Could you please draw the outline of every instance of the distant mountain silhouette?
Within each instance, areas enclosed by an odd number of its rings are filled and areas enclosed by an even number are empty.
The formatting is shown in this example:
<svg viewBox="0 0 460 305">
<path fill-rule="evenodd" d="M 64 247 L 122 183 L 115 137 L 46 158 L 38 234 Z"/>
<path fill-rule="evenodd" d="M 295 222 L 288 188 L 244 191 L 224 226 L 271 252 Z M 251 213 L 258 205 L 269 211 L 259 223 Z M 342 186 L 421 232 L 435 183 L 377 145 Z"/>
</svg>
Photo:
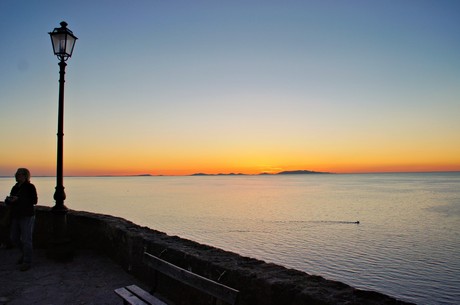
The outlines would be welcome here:
<svg viewBox="0 0 460 305">
<path fill-rule="evenodd" d="M 240 173 L 221 173 L 215 174 L 199 173 L 195 173 L 190 176 L 229 176 L 240 175 L 244 175 L 246 174 Z"/>
<path fill-rule="evenodd" d="M 294 175 L 301 174 L 331 174 L 327 172 L 320 172 L 305 170 L 295 170 L 293 171 L 283 171 L 278 173 L 277 175 L 287 175 L 296 174 Z"/>
<path fill-rule="evenodd" d="M 328 172 L 320 172 L 305 170 L 296 170 L 294 171 L 284 171 L 277 173 L 268 173 L 264 172 L 257 175 L 288 175 L 309 174 L 331 174 Z M 223 173 L 215 174 L 199 173 L 195 173 L 190 176 L 227 176 L 242 175 L 246 175 L 248 174 L 238 173 Z"/>
</svg>

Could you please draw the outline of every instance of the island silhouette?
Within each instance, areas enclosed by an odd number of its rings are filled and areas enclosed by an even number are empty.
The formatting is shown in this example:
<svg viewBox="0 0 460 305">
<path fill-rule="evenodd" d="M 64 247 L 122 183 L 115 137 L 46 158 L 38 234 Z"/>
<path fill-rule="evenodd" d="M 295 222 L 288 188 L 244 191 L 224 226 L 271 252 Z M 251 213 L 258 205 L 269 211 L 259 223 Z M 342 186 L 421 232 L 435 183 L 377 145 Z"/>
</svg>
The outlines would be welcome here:
<svg viewBox="0 0 460 305">
<path fill-rule="evenodd" d="M 283 171 L 276 173 L 271 173 L 263 172 L 256 175 L 293 175 L 314 174 L 332 174 L 329 172 L 322 172 L 306 170 L 294 170 L 292 171 Z M 200 173 L 195 173 L 190 176 L 226 176 L 243 175 L 247 175 L 249 174 L 239 173 L 220 173 L 216 174 Z"/>
</svg>

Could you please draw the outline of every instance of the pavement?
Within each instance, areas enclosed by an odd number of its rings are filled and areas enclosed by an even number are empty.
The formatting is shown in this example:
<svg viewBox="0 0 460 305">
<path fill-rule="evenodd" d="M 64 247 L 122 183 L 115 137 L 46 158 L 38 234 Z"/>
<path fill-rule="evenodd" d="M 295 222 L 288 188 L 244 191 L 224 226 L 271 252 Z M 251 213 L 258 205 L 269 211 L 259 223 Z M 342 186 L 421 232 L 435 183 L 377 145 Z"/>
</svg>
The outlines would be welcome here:
<svg viewBox="0 0 460 305">
<path fill-rule="evenodd" d="M 124 270 L 109 258 L 89 250 L 79 250 L 71 262 L 57 262 L 46 257 L 46 250 L 35 249 L 32 268 L 26 271 L 21 271 L 16 263 L 20 255 L 19 249 L 0 249 L 0 305 L 73 305 L 92 304 L 96 305 L 113 304 L 123 304 L 122 300 L 114 293 L 114 289 L 124 286 L 134 284 L 148 290 L 146 286 Z"/>
</svg>

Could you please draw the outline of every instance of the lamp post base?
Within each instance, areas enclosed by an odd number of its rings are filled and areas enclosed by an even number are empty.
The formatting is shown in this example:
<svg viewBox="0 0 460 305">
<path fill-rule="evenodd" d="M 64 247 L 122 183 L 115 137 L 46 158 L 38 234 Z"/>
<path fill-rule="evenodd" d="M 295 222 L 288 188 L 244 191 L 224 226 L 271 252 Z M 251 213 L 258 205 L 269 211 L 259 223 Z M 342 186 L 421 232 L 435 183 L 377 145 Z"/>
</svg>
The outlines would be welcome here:
<svg viewBox="0 0 460 305">
<path fill-rule="evenodd" d="M 59 261 L 69 261 L 73 260 L 74 252 L 74 246 L 71 240 L 67 234 L 67 208 L 63 206 L 59 208 L 53 207 L 51 212 L 53 221 L 52 233 L 52 237 L 48 244 L 47 257 Z"/>
</svg>

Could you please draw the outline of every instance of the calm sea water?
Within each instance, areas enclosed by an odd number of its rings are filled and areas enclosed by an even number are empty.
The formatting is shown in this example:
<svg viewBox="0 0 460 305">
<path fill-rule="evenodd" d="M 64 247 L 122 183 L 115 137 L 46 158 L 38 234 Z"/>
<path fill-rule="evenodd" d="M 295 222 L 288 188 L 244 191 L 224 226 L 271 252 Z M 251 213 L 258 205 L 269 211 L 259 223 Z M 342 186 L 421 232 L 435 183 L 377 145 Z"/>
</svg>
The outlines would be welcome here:
<svg viewBox="0 0 460 305">
<path fill-rule="evenodd" d="M 125 177 L 69 177 L 64 180 L 67 197 L 66 204 L 69 208 L 119 216 L 151 228 L 242 254 L 343 282 L 358 288 L 378 291 L 416 304 L 460 304 L 460 173 L 430 173 L 422 174 L 301 175 L 251 176 Z M 39 191 L 39 205 L 53 206 L 55 178 L 37 177 L 31 179 Z M 0 178 L 0 197 L 5 197 L 14 183 L 13 178 Z"/>
</svg>

